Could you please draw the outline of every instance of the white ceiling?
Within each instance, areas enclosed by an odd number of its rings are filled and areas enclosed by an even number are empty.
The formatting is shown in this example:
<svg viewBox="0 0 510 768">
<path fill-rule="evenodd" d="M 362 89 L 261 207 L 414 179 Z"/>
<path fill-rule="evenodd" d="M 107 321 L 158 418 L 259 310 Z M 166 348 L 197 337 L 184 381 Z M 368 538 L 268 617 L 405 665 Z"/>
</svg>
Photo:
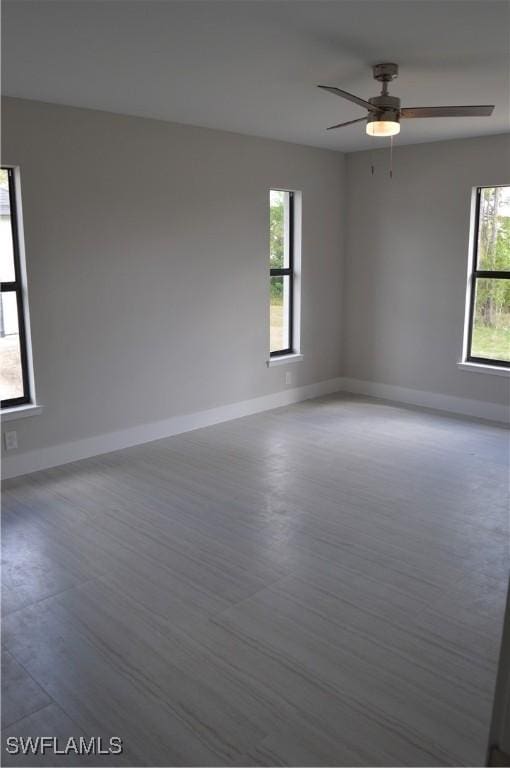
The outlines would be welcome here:
<svg viewBox="0 0 510 768">
<path fill-rule="evenodd" d="M 319 83 L 339 86 L 365 98 L 378 93 L 379 85 L 372 79 L 370 65 L 386 60 L 400 64 L 400 76 L 391 89 L 408 106 L 493 103 L 497 106 L 491 118 L 424 119 L 404 122 L 398 143 L 405 144 L 509 131 L 510 56 L 509 51 L 510 4 L 504 0 L 233 0 L 3 0 L 2 65 L 3 94 L 161 119 L 347 151 L 368 148 L 374 140 L 365 136 L 363 123 L 328 133 L 325 129 L 331 124 L 363 116 L 363 109 L 314 87 Z"/>
</svg>

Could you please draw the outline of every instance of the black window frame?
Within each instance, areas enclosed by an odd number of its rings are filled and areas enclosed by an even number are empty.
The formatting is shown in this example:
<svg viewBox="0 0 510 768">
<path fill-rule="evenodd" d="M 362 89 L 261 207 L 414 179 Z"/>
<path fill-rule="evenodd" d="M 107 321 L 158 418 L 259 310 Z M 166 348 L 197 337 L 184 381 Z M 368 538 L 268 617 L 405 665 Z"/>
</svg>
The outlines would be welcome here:
<svg viewBox="0 0 510 768">
<path fill-rule="evenodd" d="M 466 348 L 466 362 L 489 365 L 495 367 L 510 368 L 510 362 L 496 358 L 487 358 L 476 356 L 471 354 L 472 346 L 473 331 L 476 297 L 476 287 L 478 279 L 510 279 L 510 271 L 496 270 L 482 270 L 478 269 L 478 248 L 479 238 L 480 216 L 481 194 L 483 189 L 491 189 L 497 187 L 503 187 L 509 185 L 485 185 L 476 188 L 476 198 L 474 231 L 472 255 L 472 266 L 470 280 L 470 286 L 467 347 Z"/>
<path fill-rule="evenodd" d="M 271 189 L 271 191 L 282 191 L 289 195 L 289 199 L 288 242 L 289 246 L 288 259 L 288 267 L 278 268 L 270 268 L 270 282 L 272 277 L 283 277 L 287 276 L 289 280 L 288 324 L 289 333 L 288 334 L 289 344 L 287 348 L 280 350 L 270 351 L 270 358 L 274 358 L 294 353 L 294 251 L 294 192 L 290 190 L 277 190 Z"/>
<path fill-rule="evenodd" d="M 21 267 L 19 234 L 19 219 L 17 201 L 17 182 L 14 168 L 2 166 L 0 167 L 8 173 L 8 181 L 10 212 L 14 267 L 14 281 L 0 282 L 0 293 L 14 292 L 16 296 L 21 367 L 23 390 L 23 395 L 19 397 L 0 400 L 0 410 L 31 403 L 30 382 L 28 368 L 27 340 L 26 333 L 23 281 L 23 275 Z"/>
</svg>

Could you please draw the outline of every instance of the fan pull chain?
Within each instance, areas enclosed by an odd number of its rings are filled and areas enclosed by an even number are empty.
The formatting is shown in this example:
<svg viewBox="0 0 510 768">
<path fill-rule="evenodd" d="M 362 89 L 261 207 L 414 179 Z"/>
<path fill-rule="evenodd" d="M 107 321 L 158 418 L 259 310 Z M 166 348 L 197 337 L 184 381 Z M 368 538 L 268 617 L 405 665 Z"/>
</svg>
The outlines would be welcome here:
<svg viewBox="0 0 510 768">
<path fill-rule="evenodd" d="M 390 178 L 393 178 L 393 136 L 390 136 L 390 163 L 389 174 Z"/>
<path fill-rule="evenodd" d="M 373 154 L 373 150 L 371 148 L 370 155 L 371 173 L 372 176 L 374 176 L 375 172 L 374 158 Z"/>
</svg>

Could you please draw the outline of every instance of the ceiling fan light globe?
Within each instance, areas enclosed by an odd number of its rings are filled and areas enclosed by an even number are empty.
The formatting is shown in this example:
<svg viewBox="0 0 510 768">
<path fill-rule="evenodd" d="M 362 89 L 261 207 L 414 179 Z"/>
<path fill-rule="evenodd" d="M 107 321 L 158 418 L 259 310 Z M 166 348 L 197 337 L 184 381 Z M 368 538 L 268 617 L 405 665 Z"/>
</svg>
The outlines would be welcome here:
<svg viewBox="0 0 510 768">
<path fill-rule="evenodd" d="M 371 120 L 367 122 L 366 129 L 367 135 L 374 137 L 385 137 L 397 135 L 400 131 L 400 124 L 398 121 L 390 120 Z"/>
</svg>

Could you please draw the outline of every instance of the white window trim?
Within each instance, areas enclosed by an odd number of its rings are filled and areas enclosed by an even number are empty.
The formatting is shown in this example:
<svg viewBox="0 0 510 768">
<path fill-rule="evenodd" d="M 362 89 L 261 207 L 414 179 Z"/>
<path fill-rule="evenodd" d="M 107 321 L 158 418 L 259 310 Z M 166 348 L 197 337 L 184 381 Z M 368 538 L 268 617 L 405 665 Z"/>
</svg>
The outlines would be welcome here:
<svg viewBox="0 0 510 768">
<path fill-rule="evenodd" d="M 458 368 L 465 371 L 469 371 L 477 373 L 490 374 L 505 377 L 510 377 L 510 368 L 502 366 L 484 364 L 467 361 L 460 361 L 456 364 Z"/>
<path fill-rule="evenodd" d="M 11 407 L 2 409 L 1 414 L 0 413 L 2 423 L 38 415 L 42 414 L 43 406 L 32 404 L 25 404 L 23 405 Z"/>
<path fill-rule="evenodd" d="M 266 361 L 266 366 L 270 367 L 293 363 L 298 362 L 303 360 L 303 354 L 299 353 L 290 353 L 290 354 L 278 356 L 270 358 Z"/>
</svg>

